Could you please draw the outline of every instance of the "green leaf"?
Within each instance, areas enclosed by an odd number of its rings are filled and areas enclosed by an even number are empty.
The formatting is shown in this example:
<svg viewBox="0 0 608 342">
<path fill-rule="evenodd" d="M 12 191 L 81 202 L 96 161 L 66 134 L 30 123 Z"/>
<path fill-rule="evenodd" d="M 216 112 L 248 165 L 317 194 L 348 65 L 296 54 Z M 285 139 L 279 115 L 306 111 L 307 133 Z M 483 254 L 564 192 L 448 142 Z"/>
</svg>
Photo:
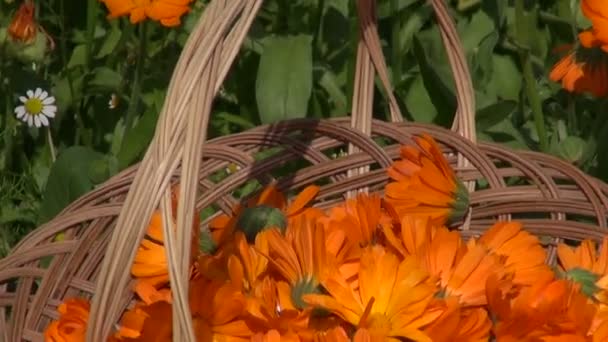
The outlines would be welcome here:
<svg viewBox="0 0 608 342">
<path fill-rule="evenodd" d="M 122 32 L 116 25 L 111 30 L 105 39 L 99 51 L 96 56 L 96 58 L 102 58 L 107 56 L 113 53 L 121 38 Z"/>
<path fill-rule="evenodd" d="M 404 97 L 404 101 L 412 117 L 416 122 L 431 123 L 434 121 L 437 115 L 437 111 L 430 98 L 424 86 L 424 83 L 420 75 L 414 79 Z"/>
<path fill-rule="evenodd" d="M 343 113 L 347 112 L 346 108 L 348 103 L 346 96 L 339 84 L 337 78 L 333 72 L 326 70 L 323 75 L 319 81 L 319 85 L 327 92 L 329 96 L 329 100 L 334 104 L 335 110 Z"/>
<path fill-rule="evenodd" d="M 503 101 L 493 104 L 478 111 L 476 115 L 476 125 L 478 130 L 482 131 L 494 126 L 499 123 L 506 119 L 517 108 L 518 102 L 506 100 L 508 101 Z"/>
<path fill-rule="evenodd" d="M 86 45 L 77 45 L 73 50 L 69 61 L 67 67 L 68 69 L 73 67 L 85 65 L 86 61 Z"/>
<path fill-rule="evenodd" d="M 93 77 L 89 83 L 90 86 L 110 90 L 114 90 L 118 88 L 122 80 L 122 76 L 115 71 L 107 67 L 98 67 L 93 70 Z"/>
<path fill-rule="evenodd" d="M 519 69 L 511 57 L 499 55 L 494 55 L 492 59 L 493 67 L 492 69 L 493 75 L 487 86 L 489 91 L 491 91 L 498 96 L 504 99 L 519 101 L 519 96 L 522 86 L 522 76 Z"/>
<path fill-rule="evenodd" d="M 151 140 L 154 134 L 157 118 L 157 111 L 149 110 L 141 117 L 133 129 L 130 130 L 128 135 L 124 136 L 121 148 L 117 156 L 119 171 L 127 167 L 137 160 L 140 155 L 145 151 Z"/>
<path fill-rule="evenodd" d="M 271 37 L 266 40 L 263 53 L 262 53 L 258 70 L 256 84 L 256 98 L 259 112 L 262 123 L 270 123 L 282 120 L 305 117 L 308 110 L 308 104 L 312 89 L 312 37 L 308 35 L 300 35 L 296 36 Z"/>
<path fill-rule="evenodd" d="M 420 30 L 429 19 L 433 12 L 431 7 L 422 7 L 416 11 L 411 13 L 411 15 L 402 27 L 399 33 L 399 43 L 401 48 L 404 53 L 409 51 L 411 47 L 413 39 L 416 33 L 420 31 Z"/>
<path fill-rule="evenodd" d="M 567 138 L 560 142 L 558 152 L 559 156 L 571 163 L 575 163 L 581 160 L 582 158 L 587 144 L 586 141 L 579 137 L 575 136 L 568 136 Z"/>
<path fill-rule="evenodd" d="M 255 127 L 255 125 L 242 117 L 237 115 L 226 112 L 222 112 L 215 114 L 215 118 L 221 119 L 227 122 L 238 126 L 242 128 L 243 129 L 250 129 Z"/>
<path fill-rule="evenodd" d="M 102 159 L 104 155 L 88 147 L 76 146 L 72 146 L 63 151 L 52 166 L 45 189 L 41 206 L 39 219 L 41 224 L 47 221 L 56 215 L 69 204 L 93 188 L 94 183 L 89 172 L 92 165 L 97 161 Z"/>
<path fill-rule="evenodd" d="M 378 5 L 378 18 L 383 19 L 395 15 L 392 3 L 393 0 L 389 1 L 380 1 Z M 414 4 L 423 1 L 421 0 L 397 0 L 397 10 L 400 11 Z"/>
<path fill-rule="evenodd" d="M 446 77 L 440 76 L 433 66 L 429 62 L 431 58 L 428 58 L 423 46 L 418 37 L 414 37 L 414 53 L 418 62 L 423 82 L 431 101 L 437 110 L 438 117 L 444 124 L 451 121 L 456 109 L 456 99 L 454 93 L 451 88 L 446 82 Z M 449 77 L 451 83 L 453 77 Z"/>
</svg>

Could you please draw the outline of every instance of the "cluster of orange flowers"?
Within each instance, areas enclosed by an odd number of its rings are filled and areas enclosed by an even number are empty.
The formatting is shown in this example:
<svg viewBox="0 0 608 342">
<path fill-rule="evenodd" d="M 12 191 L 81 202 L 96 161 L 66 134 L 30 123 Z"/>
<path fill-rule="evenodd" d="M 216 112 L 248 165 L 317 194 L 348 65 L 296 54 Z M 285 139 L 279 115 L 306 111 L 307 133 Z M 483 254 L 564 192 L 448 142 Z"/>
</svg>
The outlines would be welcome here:
<svg viewBox="0 0 608 342">
<path fill-rule="evenodd" d="M 608 7 L 606 1 L 602 0 L 581 0 L 581 6 L 582 12 L 592 23 L 592 27 L 578 34 L 580 44 L 573 49 L 553 67 L 548 78 L 556 82 L 561 82 L 564 89 L 574 93 L 590 93 L 595 96 L 600 97 L 608 95 Z"/>
<path fill-rule="evenodd" d="M 401 157 L 388 171 L 392 180 L 386 187 L 384 196 L 362 193 L 325 211 L 311 206 L 319 190 L 317 186 L 308 186 L 290 202 L 273 185 L 236 208 L 232 215 L 217 216 L 208 229 L 215 248 L 199 252 L 193 260 L 189 302 L 197 341 L 206 341 L 487 341 L 493 337 L 498 341 L 608 341 L 608 237 L 597 254 L 594 242 L 586 241 L 575 248 L 563 244 L 558 247 L 559 264 L 555 271 L 545 264 L 547 256 L 538 239 L 516 222 L 497 222 L 480 237 L 465 241 L 458 231 L 446 227 L 452 222 L 461 222 L 468 210 L 468 195 L 433 138 L 424 135 L 414 139 L 417 144 L 401 148 Z M 132 269 L 138 302 L 124 314 L 112 341 L 172 341 L 171 301 L 159 213 L 155 213 Z M 48 341 L 84 341 L 89 305 L 85 299 L 67 299 L 58 309 L 60 316 L 44 333 Z M 197 228 L 192 239 L 198 241 Z"/>
</svg>

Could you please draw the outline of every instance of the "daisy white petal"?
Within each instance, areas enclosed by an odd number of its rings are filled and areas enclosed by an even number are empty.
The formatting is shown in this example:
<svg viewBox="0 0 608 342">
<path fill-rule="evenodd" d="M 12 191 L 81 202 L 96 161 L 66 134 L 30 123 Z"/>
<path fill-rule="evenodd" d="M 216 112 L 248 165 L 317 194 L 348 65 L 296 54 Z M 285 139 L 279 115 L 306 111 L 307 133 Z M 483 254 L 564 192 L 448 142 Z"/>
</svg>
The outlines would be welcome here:
<svg viewBox="0 0 608 342">
<path fill-rule="evenodd" d="M 42 125 L 45 126 L 49 126 L 49 122 L 48 118 L 44 115 L 38 115 L 37 118 L 38 116 L 40 120 Z"/>
<path fill-rule="evenodd" d="M 46 91 L 41 91 L 43 92 L 39 95 L 39 99 L 41 100 L 45 100 L 48 96 L 48 92 Z"/>
<path fill-rule="evenodd" d="M 33 121 L 33 117 L 31 115 L 27 115 L 27 122 L 30 127 L 34 125 Z"/>
<path fill-rule="evenodd" d="M 40 88 L 36 88 L 34 95 L 34 97 L 39 98 L 42 93 L 42 89 Z"/>
<path fill-rule="evenodd" d="M 48 96 L 50 97 L 47 97 L 43 99 L 41 97 L 43 105 L 50 105 L 54 103 L 55 103 L 55 98 L 52 96 Z"/>
<path fill-rule="evenodd" d="M 47 105 L 42 108 L 42 114 L 43 114 L 51 118 L 55 117 L 55 115 L 57 111 L 57 107 L 53 105 Z"/>
<path fill-rule="evenodd" d="M 27 93 L 28 98 L 33 98 L 34 96 L 34 92 L 31 90 L 27 90 L 26 95 Z"/>
<path fill-rule="evenodd" d="M 34 122 L 35 126 L 39 128 L 41 126 L 41 122 L 40 119 L 41 115 L 36 115 L 34 118 Z"/>
<path fill-rule="evenodd" d="M 21 119 L 26 113 L 25 107 L 23 106 L 19 106 L 15 108 L 14 112 L 16 113 L 16 117 L 19 119 Z"/>
<path fill-rule="evenodd" d="M 19 99 L 22 103 L 25 103 L 27 101 L 27 97 L 23 96 L 20 96 Z"/>
</svg>

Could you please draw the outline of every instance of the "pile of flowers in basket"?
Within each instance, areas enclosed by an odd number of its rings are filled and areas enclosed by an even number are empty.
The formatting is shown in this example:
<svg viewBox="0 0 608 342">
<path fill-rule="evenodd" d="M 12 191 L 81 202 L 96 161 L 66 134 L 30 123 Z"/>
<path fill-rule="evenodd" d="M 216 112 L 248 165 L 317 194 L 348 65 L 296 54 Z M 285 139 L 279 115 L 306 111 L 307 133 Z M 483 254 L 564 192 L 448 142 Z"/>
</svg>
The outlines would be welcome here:
<svg viewBox="0 0 608 342">
<path fill-rule="evenodd" d="M 545 264 L 546 252 L 537 238 L 516 222 L 497 222 L 480 237 L 464 240 L 458 232 L 447 227 L 462 220 L 468 209 L 468 194 L 432 138 L 423 135 L 414 139 L 417 144 L 401 148 L 401 158 L 387 170 L 391 180 L 382 195 L 362 193 L 326 211 L 310 206 L 320 188 L 309 185 L 290 202 L 273 184 L 258 195 L 235 208 L 232 215 L 220 215 L 211 222 L 202 239 L 205 251 L 199 249 L 198 223 L 193 225 L 193 254 L 189 301 L 197 341 L 487 341 L 493 338 L 498 341 L 608 341 L 608 238 L 598 252 L 593 241 L 583 241 L 577 248 L 561 243 L 557 250 L 559 264 L 554 268 Z M 139 301 L 123 315 L 111 341 L 172 341 L 171 298 L 163 240 L 160 212 L 155 212 L 131 270 L 136 280 L 134 291 Z M 48 326 L 45 336 L 48 341 L 84 341 L 90 302 L 83 298 L 70 298 L 58 307 L 60 317 Z"/>
</svg>

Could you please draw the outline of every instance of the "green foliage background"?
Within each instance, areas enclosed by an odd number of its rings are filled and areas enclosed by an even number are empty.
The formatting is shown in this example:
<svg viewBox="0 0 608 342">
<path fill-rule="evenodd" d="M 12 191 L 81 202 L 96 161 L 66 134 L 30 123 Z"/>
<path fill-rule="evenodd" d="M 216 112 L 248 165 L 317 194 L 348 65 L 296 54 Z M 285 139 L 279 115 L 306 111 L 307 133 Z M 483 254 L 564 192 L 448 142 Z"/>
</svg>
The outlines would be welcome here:
<svg viewBox="0 0 608 342">
<path fill-rule="evenodd" d="M 24 234 L 53 217 L 72 201 L 113 175 L 138 161 L 151 139 L 173 68 L 192 28 L 205 7 L 205 1 L 195 0 L 192 12 L 183 18 L 183 25 L 174 29 L 165 28 L 151 21 L 132 26 L 126 18 L 107 20 L 104 5 L 96 0 L 49 0 L 37 2 L 38 21 L 54 41 L 55 48 L 36 58 L 14 54 L 5 35 L 0 35 L 0 179 L 0 256 L 5 254 Z M 520 0 L 458 0 L 450 3 L 473 76 L 477 103 L 477 126 L 480 139 L 502 143 L 518 149 L 538 150 L 559 156 L 600 178 L 608 181 L 608 157 L 602 152 L 608 143 L 608 126 L 604 116 L 605 99 L 571 95 L 547 79 L 550 68 L 561 56 L 553 50 L 561 45 L 576 43 L 576 33 L 590 24 L 581 14 L 579 1 L 553 0 L 528 1 Z M 211 136 L 225 135 L 282 119 L 302 117 L 324 118 L 346 115 L 350 110 L 358 34 L 354 0 L 267 0 L 255 22 L 216 102 L 210 129 Z M 454 85 L 431 7 L 425 0 L 378 0 L 379 29 L 390 73 L 401 108 L 409 120 L 449 126 L 455 110 Z M 59 113 L 51 122 L 50 131 L 58 158 L 52 161 L 46 129 L 29 128 L 15 118 L 13 111 L 22 93 L 40 86 L 56 97 Z M 0 28 L 7 28 L 20 1 L 4 0 L 0 4 Z M 388 119 L 388 106 L 379 92 L 374 110 L 378 118 Z M 107 105 L 114 95 L 114 106 Z"/>
</svg>

